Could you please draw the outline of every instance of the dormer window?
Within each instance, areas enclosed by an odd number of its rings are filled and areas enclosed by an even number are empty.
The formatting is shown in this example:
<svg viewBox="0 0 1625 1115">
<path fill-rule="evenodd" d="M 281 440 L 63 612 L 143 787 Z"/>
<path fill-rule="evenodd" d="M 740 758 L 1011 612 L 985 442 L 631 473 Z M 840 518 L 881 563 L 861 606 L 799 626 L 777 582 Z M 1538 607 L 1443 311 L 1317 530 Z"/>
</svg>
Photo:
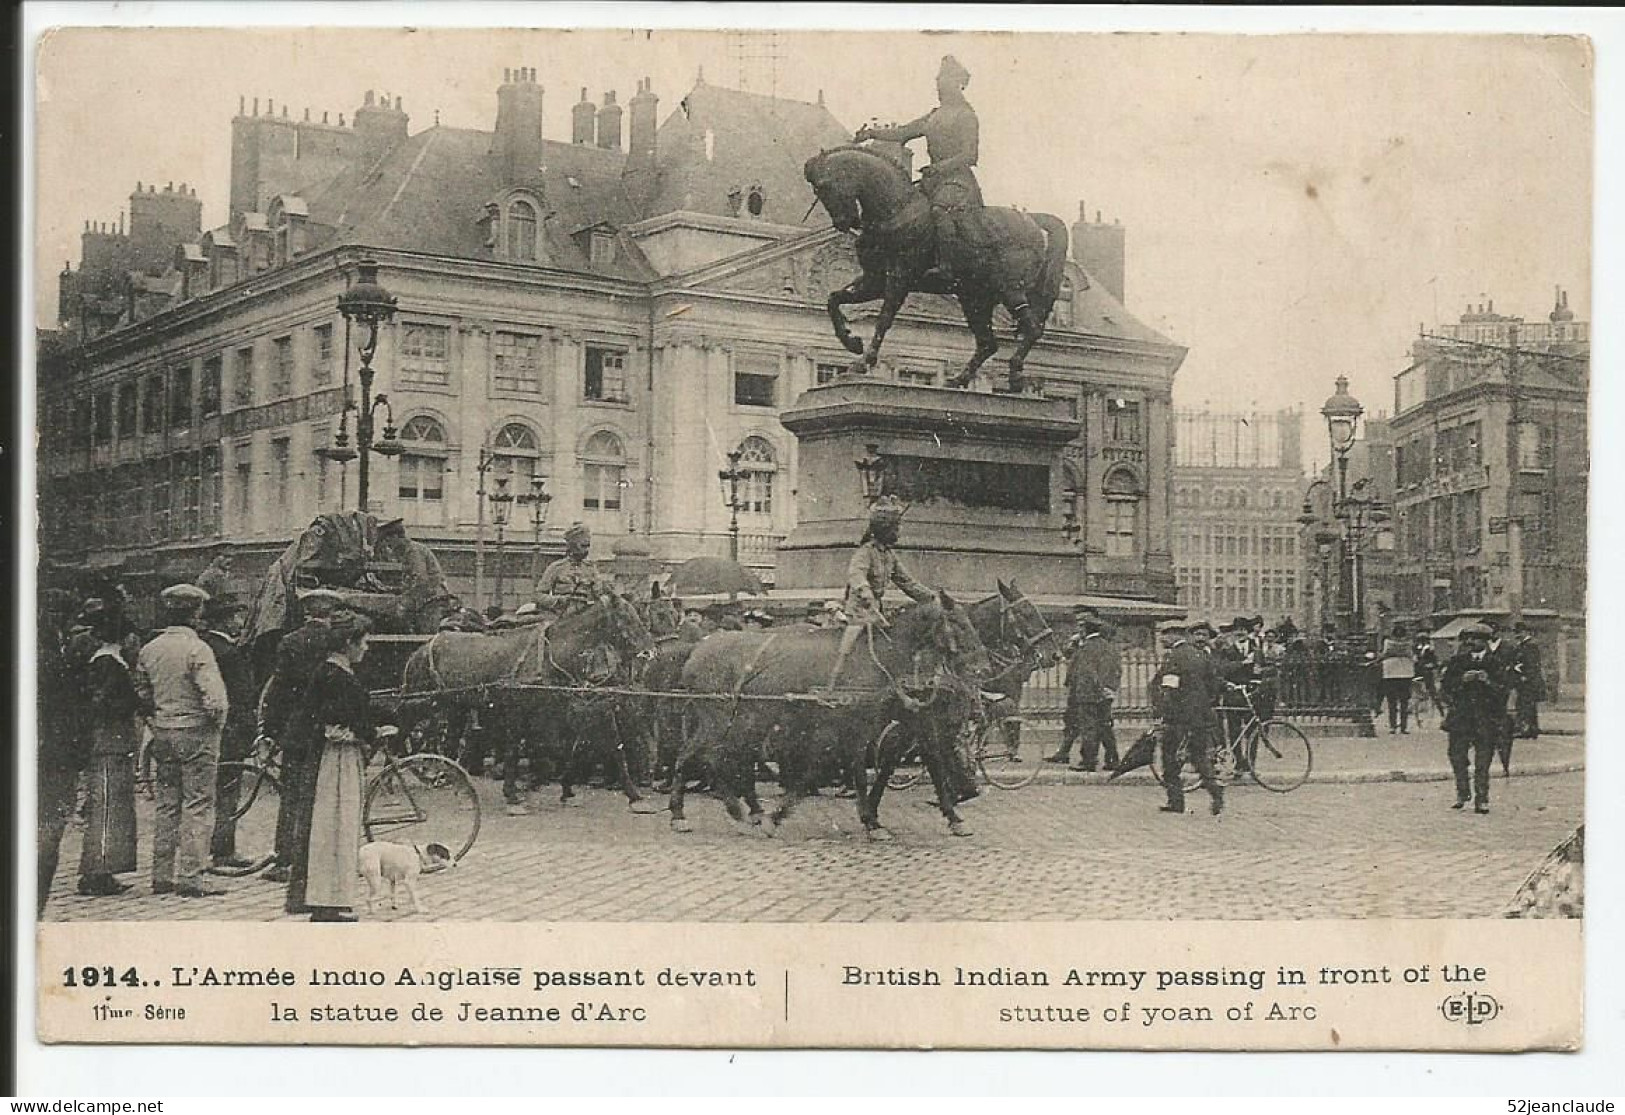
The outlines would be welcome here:
<svg viewBox="0 0 1625 1115">
<path fill-rule="evenodd" d="M 596 266 L 608 265 L 614 261 L 614 239 L 611 233 L 603 229 L 595 229 L 591 232 L 589 254 L 591 263 Z"/>
<path fill-rule="evenodd" d="M 506 216 L 506 254 L 509 259 L 521 261 L 532 261 L 536 259 L 538 216 L 535 206 L 527 200 L 517 199 L 509 203 Z"/>
</svg>

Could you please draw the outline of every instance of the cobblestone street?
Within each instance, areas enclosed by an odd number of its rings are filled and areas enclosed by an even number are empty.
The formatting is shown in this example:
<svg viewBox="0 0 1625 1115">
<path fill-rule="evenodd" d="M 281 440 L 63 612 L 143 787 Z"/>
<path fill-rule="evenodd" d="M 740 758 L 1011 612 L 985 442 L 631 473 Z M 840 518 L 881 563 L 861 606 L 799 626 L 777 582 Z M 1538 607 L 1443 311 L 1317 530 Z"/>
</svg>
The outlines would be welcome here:
<svg viewBox="0 0 1625 1115">
<path fill-rule="evenodd" d="M 1523 879 L 1582 819 L 1583 773 L 1531 774 L 1493 781 L 1491 815 L 1452 812 L 1450 784 L 1424 769 L 1405 781 L 1313 782 L 1283 796 L 1251 786 L 1233 787 L 1221 818 L 1208 816 L 1206 795 L 1195 793 L 1183 818 L 1161 814 L 1161 791 L 1146 782 L 1079 785 L 1037 784 L 1012 793 L 989 788 L 965 815 L 975 835 L 952 838 L 923 787 L 886 796 L 881 815 L 896 837 L 890 843 L 865 840 L 850 801 L 827 796 L 809 799 L 772 840 L 736 833 L 716 799 L 691 794 L 688 811 L 696 831 L 683 836 L 670 831 L 666 814 L 634 815 L 609 791 L 584 791 L 581 806 L 561 807 L 552 788 L 537 793 L 532 816 L 505 816 L 497 783 L 477 778 L 486 819 L 477 844 L 455 871 L 424 879 L 425 920 L 572 921 L 808 921 L 1434 917 L 1499 917 Z M 231 893 L 206 901 L 153 897 L 143 873 L 129 895 L 86 899 L 73 893 L 78 827 L 69 830 L 47 920 L 276 920 L 284 889 L 256 878 L 215 880 Z M 150 852 L 150 803 L 141 799 L 142 869 Z M 1582 754 L 1578 740 L 1552 746 Z"/>
</svg>

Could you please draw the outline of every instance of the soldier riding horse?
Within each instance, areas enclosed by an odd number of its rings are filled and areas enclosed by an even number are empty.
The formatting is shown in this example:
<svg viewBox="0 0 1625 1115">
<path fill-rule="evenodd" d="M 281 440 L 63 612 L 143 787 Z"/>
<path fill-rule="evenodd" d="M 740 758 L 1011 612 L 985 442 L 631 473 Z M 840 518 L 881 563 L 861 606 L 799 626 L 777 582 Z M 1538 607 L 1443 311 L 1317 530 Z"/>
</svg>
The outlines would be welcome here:
<svg viewBox="0 0 1625 1115">
<path fill-rule="evenodd" d="M 807 161 L 803 173 L 838 230 L 860 230 L 856 248 L 861 276 L 829 296 L 828 308 L 836 336 L 858 358 L 848 370 L 863 374 L 875 366 L 883 339 L 911 291 L 957 296 L 976 342 L 976 351 L 963 371 L 948 381 L 951 387 L 968 387 L 981 365 L 999 349 L 992 316 L 1001 303 L 1015 319 L 1019 343 L 1010 360 L 1010 391 L 1024 391 L 1024 359 L 1041 337 L 1061 286 L 1068 249 L 1066 224 L 1048 213 L 1027 215 L 1008 208 L 984 208 L 971 168 L 977 160 L 977 121 L 960 91 L 970 76 L 949 57 L 937 79 L 941 105 L 926 117 L 899 128 L 865 128 L 856 133 L 857 144 L 826 151 Z M 925 137 L 932 162 L 916 185 L 897 161 L 866 140 L 895 143 Z M 840 306 L 884 300 L 867 348 L 851 333 Z"/>
</svg>

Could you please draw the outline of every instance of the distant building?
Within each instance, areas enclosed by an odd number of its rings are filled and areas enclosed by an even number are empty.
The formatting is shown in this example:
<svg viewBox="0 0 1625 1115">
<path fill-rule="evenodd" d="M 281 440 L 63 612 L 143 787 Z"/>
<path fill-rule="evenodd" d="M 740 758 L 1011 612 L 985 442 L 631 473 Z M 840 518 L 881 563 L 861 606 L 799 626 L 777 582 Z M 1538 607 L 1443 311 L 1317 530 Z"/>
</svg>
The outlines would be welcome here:
<svg viewBox="0 0 1625 1115">
<path fill-rule="evenodd" d="M 343 386 L 357 364 L 335 302 L 362 258 L 373 257 L 400 310 L 380 334 L 376 381 L 404 453 L 371 461 L 370 511 L 397 517 L 439 554 L 454 589 L 468 597 L 482 537 L 488 599 L 496 568 L 490 510 L 479 505 L 482 459 L 521 496 L 539 476 L 553 497 L 539 546 L 528 510 L 514 506 L 503 566 L 511 605 L 537 563 L 561 552 L 561 529 L 579 518 L 595 529 L 595 555 L 661 572 L 694 555 L 728 553 L 730 517 L 716 482 L 731 450 L 741 451 L 740 558 L 772 582 L 777 545 L 796 522 L 797 448 L 778 412 L 852 360 L 831 335 L 825 298 L 857 274 L 851 238 L 830 228 L 802 174 L 805 159 L 852 136 L 822 105 L 696 84 L 665 118 L 646 79 L 623 108 L 612 92 L 574 104 L 569 142 L 543 134 L 542 88 L 533 69 L 505 73 L 491 131 L 433 126 L 412 134 L 402 99 L 368 95 L 351 117 L 290 117 L 287 105 L 241 103 L 231 125 L 229 221 L 203 230 L 195 189 L 140 186 L 130 197 L 130 226 L 86 228 L 81 261 L 62 275 L 61 323 L 39 360 L 41 522 L 45 554 L 61 562 L 117 568 L 137 583 L 192 576 L 215 552 L 233 552 L 239 576 L 252 579 L 317 513 L 355 507 L 357 468 L 319 455 L 353 419 Z M 1170 383 L 1186 352 L 1122 307 L 1123 226 L 1079 217 L 1062 294 L 1027 372 L 1073 408 L 1080 430 L 1067 455 L 1068 499 L 1052 511 L 1057 532 L 1072 511 L 1090 592 L 1134 602 L 1173 601 L 1169 530 Z M 896 321 L 878 375 L 929 386 L 968 359 L 974 343 L 954 303 L 916 295 Z M 861 328 L 873 323 L 872 306 L 852 314 Z"/>
<path fill-rule="evenodd" d="M 1395 415 L 1391 427 L 1396 447 L 1397 613 L 1438 628 L 1457 618 L 1510 615 L 1517 605 L 1548 646 L 1547 666 L 1570 685 L 1583 677 L 1587 548 L 1589 328 L 1568 310 L 1566 294 L 1560 290 L 1545 322 L 1495 314 L 1492 303 L 1468 308 L 1457 323 L 1420 337 L 1412 347 L 1413 363 L 1395 376 Z M 1517 520 L 1522 555 L 1513 554 L 1508 518 Z M 1514 566 L 1521 555 L 1521 580 Z"/>
<path fill-rule="evenodd" d="M 1182 410 L 1175 411 L 1173 551 L 1178 598 L 1195 616 L 1227 620 L 1238 614 L 1263 615 L 1271 627 L 1288 616 L 1301 628 L 1306 620 L 1299 523 L 1303 490 L 1300 412 L 1294 409 L 1272 413 L 1240 414 Z"/>
</svg>

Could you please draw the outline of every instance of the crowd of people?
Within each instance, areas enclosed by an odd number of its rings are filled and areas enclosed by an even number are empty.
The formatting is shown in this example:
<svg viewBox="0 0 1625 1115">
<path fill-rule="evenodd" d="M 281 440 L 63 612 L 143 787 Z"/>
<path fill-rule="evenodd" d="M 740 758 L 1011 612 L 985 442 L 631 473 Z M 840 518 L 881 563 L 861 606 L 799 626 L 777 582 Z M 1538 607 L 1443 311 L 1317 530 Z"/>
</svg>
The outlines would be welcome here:
<svg viewBox="0 0 1625 1115">
<path fill-rule="evenodd" d="M 84 828 L 76 892 L 89 897 L 114 897 L 131 891 L 139 838 L 136 804 L 137 772 L 150 772 L 153 802 L 150 893 L 182 899 L 210 899 L 227 893 L 210 880 L 211 873 L 233 873 L 255 866 L 237 855 L 234 835 L 240 760 L 252 752 L 260 732 L 273 732 L 283 747 L 284 788 L 277 828 L 277 861 L 263 877 L 288 884 L 286 908 L 319 921 L 354 921 L 362 808 L 361 751 L 374 737 L 368 694 L 353 674 L 366 652 L 369 620 L 343 608 L 340 594 L 319 589 L 303 596 L 304 624 L 281 641 L 271 680 L 260 698 L 238 634 L 244 607 L 225 593 L 215 597 L 194 583 L 166 587 L 159 595 L 160 627 L 143 633 L 133 621 L 128 594 L 112 588 L 72 609 L 55 599 L 40 627 L 40 792 L 38 900 L 42 913 L 58 866 L 63 833 L 82 805 Z"/>
</svg>

